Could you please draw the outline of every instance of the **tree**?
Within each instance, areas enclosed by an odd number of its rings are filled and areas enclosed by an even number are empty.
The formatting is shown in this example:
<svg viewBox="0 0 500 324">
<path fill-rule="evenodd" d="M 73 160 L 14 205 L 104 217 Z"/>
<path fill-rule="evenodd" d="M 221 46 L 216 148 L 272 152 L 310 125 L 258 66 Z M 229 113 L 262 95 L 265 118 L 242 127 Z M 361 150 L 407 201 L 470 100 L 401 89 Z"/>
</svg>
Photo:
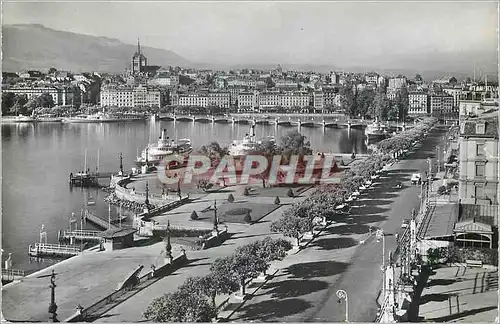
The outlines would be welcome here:
<svg viewBox="0 0 500 324">
<path fill-rule="evenodd" d="M 351 85 L 347 85 L 340 89 L 340 106 L 342 110 L 345 114 L 350 116 L 351 117 L 355 116 L 356 114 L 357 109 L 356 104 L 356 96 L 353 90 Z"/>
<path fill-rule="evenodd" d="M 250 216 L 250 211 L 247 210 L 244 217 L 244 221 L 247 223 L 251 223 L 252 221 L 251 214 Z"/>
<path fill-rule="evenodd" d="M 312 221 L 305 217 L 299 217 L 292 213 L 288 210 L 284 213 L 283 217 L 275 221 L 271 225 L 271 231 L 274 232 L 283 234 L 284 236 L 296 239 L 297 246 L 298 246 L 301 234 L 311 231 L 313 227 Z"/>
<path fill-rule="evenodd" d="M 208 322 L 216 316 L 216 311 L 213 306 L 204 295 L 190 293 L 190 291 L 186 289 L 180 289 L 175 292 L 167 294 L 161 297 L 155 298 L 148 307 L 143 315 L 147 319 L 156 322 Z"/>
<path fill-rule="evenodd" d="M 248 279 L 256 277 L 267 268 L 267 264 L 265 260 L 256 256 L 245 253 L 235 253 L 232 258 L 231 268 L 234 276 L 240 284 L 240 291 L 242 296 L 246 295 L 245 294 L 245 284 Z"/>
<path fill-rule="evenodd" d="M 375 117 L 381 119 L 385 119 L 382 117 L 385 117 L 389 108 L 390 103 L 385 93 L 381 91 L 377 91 L 374 98 L 372 107 L 371 112 L 372 117 Z"/>
<path fill-rule="evenodd" d="M 221 147 L 219 143 L 214 141 L 210 143 L 210 144 L 206 146 L 202 146 L 200 150 L 201 153 L 209 157 L 212 162 L 212 165 L 216 165 L 222 158 L 228 154 L 228 149 L 224 147 L 225 148 Z"/>
<path fill-rule="evenodd" d="M 15 94 L 10 92 L 2 92 L 2 115 L 7 115 L 11 113 L 11 108 L 14 106 L 15 102 Z"/>
<path fill-rule="evenodd" d="M 51 74 L 55 74 L 53 73 L 57 72 L 57 69 L 53 67 L 51 67 L 48 71 L 49 76 Z"/>
<path fill-rule="evenodd" d="M 228 202 L 231 203 L 235 201 L 233 200 L 235 200 L 233 195 L 231 194 L 229 194 L 228 197 Z"/>
<path fill-rule="evenodd" d="M 193 211 L 191 214 L 190 218 L 193 220 L 197 220 L 199 218 L 196 212 L 197 211 Z"/>
<path fill-rule="evenodd" d="M 27 104 L 28 100 L 27 95 L 25 94 L 20 94 L 16 96 L 15 102 L 13 108 L 15 112 L 18 112 L 22 114 L 26 114 L 27 112 L 25 105 Z"/>
<path fill-rule="evenodd" d="M 280 145 L 279 150 L 284 156 L 289 157 L 292 155 L 309 155 L 313 153 L 310 147 L 310 142 L 306 141 L 306 137 L 301 134 L 297 131 L 291 131 L 281 137 Z"/>
<path fill-rule="evenodd" d="M 280 204 L 280 200 L 278 196 L 277 195 L 274 202 L 277 206 L 278 205 Z"/>
<path fill-rule="evenodd" d="M 415 79 L 416 82 L 422 82 L 423 80 L 423 79 L 420 74 L 416 74 Z"/>
<path fill-rule="evenodd" d="M 217 308 L 215 299 L 218 294 L 230 294 L 238 289 L 238 283 L 227 280 L 226 276 L 222 276 L 211 273 L 207 275 L 202 277 L 191 277 L 187 278 L 183 284 L 179 288 L 179 290 L 184 290 L 186 293 L 191 294 L 203 295 L 210 299 L 212 307 L 215 309 Z"/>
<path fill-rule="evenodd" d="M 369 112 L 370 108 L 373 104 L 373 103 L 375 96 L 375 92 L 371 90 L 367 89 L 364 89 L 360 91 L 356 97 L 356 109 L 357 109 L 355 113 L 356 115 L 360 114 L 361 116 L 365 116 Z"/>
</svg>

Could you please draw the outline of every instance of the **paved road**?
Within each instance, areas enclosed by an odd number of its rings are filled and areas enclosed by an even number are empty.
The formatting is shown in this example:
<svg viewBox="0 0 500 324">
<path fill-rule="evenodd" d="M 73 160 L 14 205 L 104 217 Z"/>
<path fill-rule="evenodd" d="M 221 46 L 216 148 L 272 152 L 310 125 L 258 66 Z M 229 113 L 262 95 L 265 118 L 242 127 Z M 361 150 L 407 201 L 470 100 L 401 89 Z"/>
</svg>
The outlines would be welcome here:
<svg viewBox="0 0 500 324">
<path fill-rule="evenodd" d="M 370 226 L 382 228 L 386 234 L 386 256 L 388 260 L 389 251 L 395 249 L 396 244 L 393 234 L 400 230 L 403 218 L 409 218 L 413 208 L 417 208 L 420 202 L 420 188 L 409 184 L 411 174 L 427 170 L 427 157 L 434 157 L 436 146 L 442 137 L 440 131 L 434 131 L 424 141 L 421 149 L 404 160 L 393 166 L 387 176 L 366 193 L 362 195 L 357 208 L 353 208 L 352 212 L 356 224 L 352 226 L 341 225 L 334 229 L 330 228 L 325 237 L 321 236 L 311 248 L 300 253 L 303 259 L 316 262 L 316 266 L 322 265 L 326 268 L 322 270 L 315 268 L 308 279 L 320 280 L 323 285 L 311 288 L 314 282 L 310 282 L 307 289 L 302 289 L 290 287 L 287 293 L 276 294 L 276 288 L 297 276 L 293 274 L 293 266 L 286 268 L 280 276 L 263 287 L 262 291 L 245 304 L 231 319 L 239 321 L 258 320 L 265 316 L 265 321 L 328 322 L 342 322 L 345 318 L 345 303 L 339 303 L 335 294 L 338 289 L 345 289 L 349 297 L 349 320 L 353 322 L 371 322 L 375 319 L 378 306 L 376 300 L 381 287 L 382 242 L 377 243 L 373 236 L 360 244 L 360 232 L 368 236 Z M 318 247 L 324 250 L 329 250 L 330 256 L 329 263 L 322 259 L 309 260 Z M 394 187 L 394 182 L 404 182 L 402 190 Z M 275 312 L 270 313 L 266 304 L 274 305 Z M 331 233 L 340 234 L 340 237 L 329 238 Z M 298 260 L 296 267 L 302 267 L 303 261 Z M 352 251 L 350 256 L 346 261 L 345 254 Z"/>
</svg>

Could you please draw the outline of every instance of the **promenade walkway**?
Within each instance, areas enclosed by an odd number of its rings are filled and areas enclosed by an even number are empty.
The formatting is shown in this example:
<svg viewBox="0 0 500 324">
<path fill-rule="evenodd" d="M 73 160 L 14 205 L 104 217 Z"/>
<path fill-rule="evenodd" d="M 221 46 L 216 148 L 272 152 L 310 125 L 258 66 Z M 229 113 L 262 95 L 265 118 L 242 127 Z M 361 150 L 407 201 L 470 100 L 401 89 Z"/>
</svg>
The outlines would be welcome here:
<svg viewBox="0 0 500 324">
<path fill-rule="evenodd" d="M 235 234 L 221 246 L 199 251 L 190 251 L 187 255 L 192 262 L 186 267 L 181 268 L 170 275 L 165 277 L 114 308 L 97 320 L 99 322 L 134 322 L 144 320 L 142 316 L 143 313 L 154 298 L 161 296 L 166 293 L 173 292 L 189 277 L 200 276 L 206 275 L 209 271 L 210 266 L 217 258 L 231 255 L 238 246 L 244 245 L 256 240 L 262 239 L 267 236 L 276 237 L 281 237 L 281 234 L 270 234 L 270 224 L 275 220 L 279 219 L 285 210 L 292 205 L 285 205 L 271 213 L 259 222 L 252 225 L 229 225 L 229 232 Z M 208 203 L 212 203 L 213 196 L 211 196 Z M 305 198 L 293 198 L 297 201 Z M 224 193 L 224 199 L 227 198 L 227 193 Z M 176 224 L 173 219 L 171 224 Z M 233 228 L 237 228 L 236 234 Z M 237 199 L 242 196 L 235 197 Z"/>
</svg>

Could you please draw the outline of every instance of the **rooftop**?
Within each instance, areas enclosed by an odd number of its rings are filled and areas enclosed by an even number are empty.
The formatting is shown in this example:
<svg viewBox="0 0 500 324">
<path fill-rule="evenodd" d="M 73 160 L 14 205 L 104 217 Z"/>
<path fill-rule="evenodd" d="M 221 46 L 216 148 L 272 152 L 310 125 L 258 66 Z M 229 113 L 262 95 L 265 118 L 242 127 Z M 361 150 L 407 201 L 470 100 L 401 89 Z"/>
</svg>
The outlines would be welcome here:
<svg viewBox="0 0 500 324">
<path fill-rule="evenodd" d="M 468 137 L 469 136 L 492 137 L 498 138 L 498 113 L 494 112 L 493 114 L 484 115 L 476 118 L 470 119 L 464 121 L 463 131 L 460 134 Z M 485 122 L 485 127 L 484 134 L 476 134 L 476 124 L 479 122 Z"/>
<path fill-rule="evenodd" d="M 458 204 L 436 204 L 434 210 L 430 216 L 428 221 L 426 223 L 428 224 L 422 224 L 425 226 L 423 236 L 425 238 L 433 238 L 449 236 L 453 235 L 453 231 L 457 218 L 459 206 Z"/>
<path fill-rule="evenodd" d="M 123 237 L 134 234 L 137 230 L 133 228 L 119 228 L 115 229 L 110 229 L 105 231 L 102 235 L 103 238 L 110 239 Z"/>
<path fill-rule="evenodd" d="M 493 226 L 498 226 L 498 205 L 481 205 L 465 204 L 461 204 L 459 211 L 458 221 L 461 222 L 468 220 L 475 220 L 473 221 Z"/>
</svg>

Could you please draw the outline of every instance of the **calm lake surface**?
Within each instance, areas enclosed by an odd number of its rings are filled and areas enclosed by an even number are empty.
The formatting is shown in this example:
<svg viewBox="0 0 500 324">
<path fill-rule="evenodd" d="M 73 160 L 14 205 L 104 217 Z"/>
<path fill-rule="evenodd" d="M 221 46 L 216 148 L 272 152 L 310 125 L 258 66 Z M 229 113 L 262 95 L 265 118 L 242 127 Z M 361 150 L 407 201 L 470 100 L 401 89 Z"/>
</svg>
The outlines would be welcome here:
<svg viewBox="0 0 500 324">
<path fill-rule="evenodd" d="M 37 260 L 28 258 L 28 246 L 40 240 L 40 229 L 43 223 L 47 232 L 48 243 L 57 243 L 57 232 L 69 228 L 69 216 L 74 212 L 78 219 L 87 196 L 96 200 L 96 206 L 88 207 L 105 220 L 108 215 L 108 206 L 103 200 L 106 194 L 102 191 L 95 189 L 83 190 L 79 188 L 70 190 L 68 183 L 69 173 L 84 169 L 85 152 L 87 148 L 87 167 L 95 171 L 99 149 L 99 169 L 104 172 L 117 171 L 119 167 L 119 153 L 123 154 L 124 169 L 129 170 L 133 167 L 136 156 L 149 142 L 155 142 L 160 135 L 161 129 L 166 128 L 169 136 L 174 139 L 190 138 L 195 149 L 217 140 L 222 146 L 228 146 L 233 140 L 240 139 L 250 130 L 248 125 L 184 123 L 142 121 L 138 122 L 98 124 L 67 124 L 47 123 L 2 125 L 2 246 L 3 250 L 2 263 L 7 257 L 8 253 L 12 253 L 13 268 L 32 272 L 54 263 L 56 260 Z M 301 127 L 301 133 L 307 137 L 314 151 L 342 153 L 351 153 L 354 149 L 359 153 L 367 152 L 363 130 L 309 128 Z M 256 125 L 256 134 L 258 138 L 271 135 L 278 138 L 297 127 L 276 127 L 272 125 Z M 112 215 L 118 214 L 117 208 L 112 207 Z M 93 229 L 91 225 L 84 225 L 84 228 Z"/>
</svg>

